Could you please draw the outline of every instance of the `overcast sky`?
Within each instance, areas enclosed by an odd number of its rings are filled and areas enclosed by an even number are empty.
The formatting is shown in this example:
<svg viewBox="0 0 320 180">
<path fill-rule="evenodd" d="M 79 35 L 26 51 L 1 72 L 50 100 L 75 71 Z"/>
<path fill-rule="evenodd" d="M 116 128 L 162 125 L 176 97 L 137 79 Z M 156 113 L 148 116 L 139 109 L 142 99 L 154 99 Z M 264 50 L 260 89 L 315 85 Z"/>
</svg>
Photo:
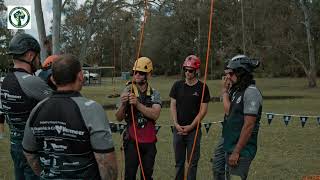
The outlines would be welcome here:
<svg viewBox="0 0 320 180">
<path fill-rule="evenodd" d="M 25 32 L 30 34 L 36 38 L 36 39 L 40 39 L 38 38 L 38 34 L 36 22 L 34 10 L 34 0 L 4 0 L 5 7 L 6 6 L 8 6 L 13 5 L 11 6 L 19 5 L 21 6 L 26 5 L 30 5 L 31 7 L 31 29 L 29 30 L 25 30 Z M 52 10 L 52 1 L 54 0 L 41 0 L 43 13 L 44 20 L 46 31 L 46 35 L 51 34 L 50 31 L 51 23 L 53 15 Z M 77 5 L 82 4 L 83 4 L 85 0 L 79 0 Z M 65 0 L 62 0 L 62 4 L 64 1 Z"/>
<path fill-rule="evenodd" d="M 5 5 L 7 6 L 14 5 L 12 6 L 19 5 L 30 5 L 31 7 L 31 29 L 29 30 L 25 30 L 25 32 L 30 34 L 36 38 L 38 39 L 37 28 L 34 10 L 34 5 L 33 0 L 4 0 Z M 44 21 L 47 35 L 48 33 L 49 35 L 49 30 L 51 26 L 52 14 L 52 0 L 42 0 L 42 6 Z"/>
</svg>

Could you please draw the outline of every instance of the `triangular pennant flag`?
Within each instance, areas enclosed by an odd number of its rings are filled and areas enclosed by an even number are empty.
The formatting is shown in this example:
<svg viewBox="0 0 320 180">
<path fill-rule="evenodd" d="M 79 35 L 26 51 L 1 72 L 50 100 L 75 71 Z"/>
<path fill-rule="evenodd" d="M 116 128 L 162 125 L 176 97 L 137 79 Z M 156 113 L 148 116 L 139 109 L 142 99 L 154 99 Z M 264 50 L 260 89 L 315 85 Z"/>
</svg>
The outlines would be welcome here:
<svg viewBox="0 0 320 180">
<path fill-rule="evenodd" d="M 156 125 L 155 128 L 157 134 L 160 129 L 162 127 L 160 125 Z"/>
<path fill-rule="evenodd" d="M 285 125 L 287 126 L 290 120 L 291 120 L 291 116 L 287 115 L 284 115 L 283 118 Z"/>
<path fill-rule="evenodd" d="M 119 132 L 121 135 L 126 128 L 126 125 L 124 124 L 119 124 Z"/>
<path fill-rule="evenodd" d="M 270 125 L 274 117 L 274 114 L 272 113 L 266 113 L 268 121 L 269 126 Z"/>
<path fill-rule="evenodd" d="M 208 133 L 210 128 L 212 124 L 213 123 L 204 123 L 204 127 L 205 127 L 207 133 Z"/>
<path fill-rule="evenodd" d="M 320 117 L 318 117 L 316 118 L 319 125 L 320 125 Z"/>
<path fill-rule="evenodd" d="M 175 126 L 170 126 L 172 132 L 173 134 L 174 127 Z"/>
<path fill-rule="evenodd" d="M 118 130 L 118 124 L 116 124 L 112 122 L 109 123 L 111 131 L 111 132 L 116 133 Z"/>
<path fill-rule="evenodd" d="M 304 127 L 306 123 L 306 122 L 308 119 L 308 117 L 303 116 L 301 117 L 300 118 L 300 119 L 302 127 Z"/>
</svg>

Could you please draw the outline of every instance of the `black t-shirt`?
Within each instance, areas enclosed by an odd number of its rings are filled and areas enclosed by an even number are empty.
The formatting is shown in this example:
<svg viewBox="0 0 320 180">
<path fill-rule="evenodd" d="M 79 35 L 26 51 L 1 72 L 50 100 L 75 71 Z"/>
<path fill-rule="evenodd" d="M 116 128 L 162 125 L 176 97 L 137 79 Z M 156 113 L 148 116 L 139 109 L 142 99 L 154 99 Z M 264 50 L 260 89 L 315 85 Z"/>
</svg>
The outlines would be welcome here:
<svg viewBox="0 0 320 180">
<path fill-rule="evenodd" d="M 200 108 L 202 94 L 203 84 L 200 80 L 195 85 L 191 86 L 187 85 L 184 80 L 180 80 L 180 81 L 175 82 L 170 92 L 170 97 L 176 99 L 177 121 L 179 125 L 187 125 L 191 124 L 199 112 Z M 205 87 L 203 103 L 208 103 L 210 100 L 210 95 L 209 90 L 207 84 Z"/>
</svg>

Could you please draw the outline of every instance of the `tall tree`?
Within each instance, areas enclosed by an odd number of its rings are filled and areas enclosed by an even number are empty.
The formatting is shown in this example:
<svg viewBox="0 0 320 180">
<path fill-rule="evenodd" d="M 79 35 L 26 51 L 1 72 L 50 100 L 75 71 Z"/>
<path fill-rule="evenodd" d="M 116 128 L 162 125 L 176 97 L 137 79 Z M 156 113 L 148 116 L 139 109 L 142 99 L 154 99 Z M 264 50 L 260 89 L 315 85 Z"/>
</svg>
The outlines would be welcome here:
<svg viewBox="0 0 320 180">
<path fill-rule="evenodd" d="M 43 62 L 46 58 L 48 53 L 46 47 L 45 49 L 46 34 L 44 21 L 43 16 L 43 14 L 41 2 L 40 0 L 34 0 L 35 12 L 37 27 L 38 31 L 38 35 L 40 43 L 41 51 L 41 59 Z"/>
<path fill-rule="evenodd" d="M 6 14 L 7 8 L 4 4 L 4 0 L 0 0 L 0 60 L 1 58 L 0 65 L 0 69 L 1 71 L 5 71 L 8 69 L 10 62 L 9 62 L 10 60 L 8 56 L 7 55 L 8 45 L 12 37 L 13 33 L 11 30 L 7 29 L 6 18 Z"/>
<path fill-rule="evenodd" d="M 299 0 L 300 6 L 301 10 L 302 9 L 304 17 L 304 23 L 307 39 L 309 59 L 309 69 L 307 73 L 306 74 L 308 78 L 308 86 L 312 88 L 317 86 L 316 81 L 316 70 L 315 55 L 315 51 L 313 43 L 313 36 L 311 32 L 312 27 L 311 26 L 311 22 L 310 11 L 306 4 L 307 2 L 304 0 Z M 312 6 L 312 1 L 308 3 L 311 3 Z"/>
<path fill-rule="evenodd" d="M 53 4 L 53 16 L 52 33 L 52 42 L 53 46 L 52 52 L 53 50 L 52 54 L 60 54 L 60 32 L 61 18 L 62 0 L 52 0 Z"/>
</svg>

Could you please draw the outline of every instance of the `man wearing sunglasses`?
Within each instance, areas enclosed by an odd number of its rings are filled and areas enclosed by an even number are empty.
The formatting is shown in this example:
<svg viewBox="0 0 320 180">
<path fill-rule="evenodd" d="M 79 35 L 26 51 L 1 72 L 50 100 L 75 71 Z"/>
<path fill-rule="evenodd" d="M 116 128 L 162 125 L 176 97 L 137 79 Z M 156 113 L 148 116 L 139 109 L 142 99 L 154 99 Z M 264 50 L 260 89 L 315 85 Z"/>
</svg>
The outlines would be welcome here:
<svg viewBox="0 0 320 180">
<path fill-rule="evenodd" d="M 115 115 L 118 121 L 125 119 L 128 125 L 127 129 L 124 133 L 123 137 L 124 141 L 123 145 L 125 154 L 125 180 L 136 180 L 136 173 L 139 165 L 139 161 L 135 143 L 135 141 L 138 141 L 142 164 L 146 180 L 152 180 L 153 170 L 157 150 L 155 144 L 157 140 L 155 127 L 156 121 L 159 117 L 161 109 L 161 104 L 160 93 L 151 87 L 148 81 L 151 77 L 151 74 L 153 70 L 152 61 L 146 57 L 142 57 L 137 59 L 133 67 L 133 84 L 127 82 L 127 85 L 120 97 L 120 103 Z M 133 106 L 134 112 L 133 111 L 135 124 L 133 124 L 133 119 L 131 113 L 131 105 Z M 137 137 L 134 135 L 134 126 L 136 129 Z M 143 179 L 142 174 L 140 179 Z"/>
<path fill-rule="evenodd" d="M 197 74 L 200 68 L 200 59 L 193 55 L 189 55 L 185 60 L 183 64 L 185 79 L 175 82 L 170 92 L 171 101 L 170 106 L 171 114 L 175 128 L 173 131 L 173 144 L 175 155 L 175 162 L 176 172 L 175 179 L 180 180 L 184 179 L 184 175 L 186 155 L 187 150 L 187 158 L 189 159 L 194 141 L 196 130 L 197 123 L 203 119 L 207 112 L 208 104 L 210 100 L 210 95 L 209 90 L 207 86 L 205 86 L 204 97 L 203 102 L 201 102 L 202 95 L 203 83 L 198 79 Z M 188 175 L 188 180 L 195 180 L 197 172 L 197 166 L 200 155 L 201 127 L 197 137 L 195 148 Z"/>
<path fill-rule="evenodd" d="M 247 179 L 249 169 L 250 165 L 256 154 L 257 148 L 257 140 L 262 108 L 262 96 L 255 84 L 252 74 L 255 68 L 259 66 L 259 61 L 251 59 L 244 55 L 237 55 L 230 60 L 225 71 L 226 78 L 225 79 L 223 89 L 223 101 L 225 112 L 227 116 L 224 122 L 223 131 L 224 144 L 223 146 L 226 153 L 226 179 L 239 179 L 243 180 Z"/>
</svg>

